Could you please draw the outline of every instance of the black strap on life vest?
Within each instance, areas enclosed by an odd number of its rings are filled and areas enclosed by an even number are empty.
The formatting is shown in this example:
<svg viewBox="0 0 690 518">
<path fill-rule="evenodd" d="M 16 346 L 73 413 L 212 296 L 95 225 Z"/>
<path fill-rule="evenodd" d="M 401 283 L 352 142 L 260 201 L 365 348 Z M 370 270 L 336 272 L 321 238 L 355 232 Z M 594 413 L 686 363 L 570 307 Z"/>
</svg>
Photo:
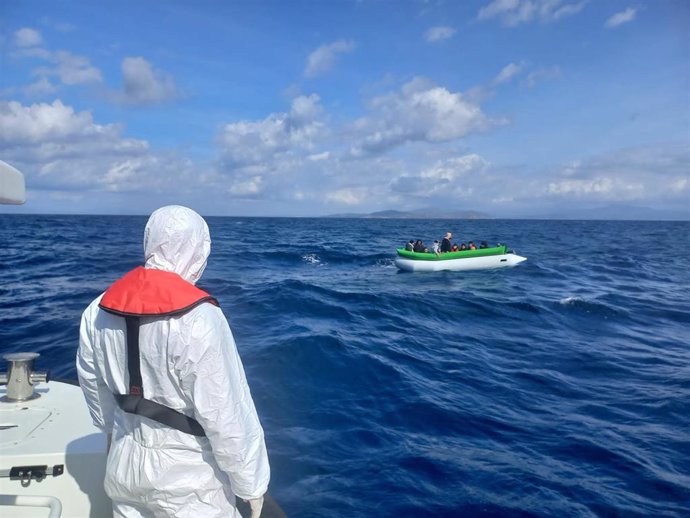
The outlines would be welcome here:
<svg viewBox="0 0 690 518">
<path fill-rule="evenodd" d="M 142 416 L 183 432 L 196 436 L 202 437 L 206 435 L 204 429 L 196 420 L 166 406 L 144 398 L 144 394 L 140 366 L 139 330 L 140 326 L 140 317 L 134 316 L 126 316 L 126 343 L 127 365 L 129 373 L 129 385 L 127 394 L 115 394 L 115 399 L 121 409 L 125 412 Z"/>
</svg>

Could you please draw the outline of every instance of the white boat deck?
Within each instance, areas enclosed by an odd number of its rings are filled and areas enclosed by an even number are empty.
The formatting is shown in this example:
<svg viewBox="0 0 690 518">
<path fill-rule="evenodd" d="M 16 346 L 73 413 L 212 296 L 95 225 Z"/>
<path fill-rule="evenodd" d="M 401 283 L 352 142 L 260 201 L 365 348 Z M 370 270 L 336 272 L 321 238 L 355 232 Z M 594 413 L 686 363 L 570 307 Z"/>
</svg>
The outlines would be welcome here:
<svg viewBox="0 0 690 518">
<path fill-rule="evenodd" d="M 22 500 L 31 504 L 29 497 L 57 497 L 61 504 L 63 518 L 107 518 L 112 516 L 111 503 L 103 489 L 106 458 L 106 436 L 93 426 L 79 386 L 52 381 L 37 385 L 38 398 L 20 402 L 0 401 L 0 496 L 0 516 L 27 518 L 49 517 L 49 508 L 23 505 L 17 506 Z M 6 396 L 6 387 L 0 387 L 0 397 Z M 36 478 L 43 470 L 46 474 L 40 481 Z M 5 505 L 14 501 L 15 505 L 10 508 Z"/>
</svg>

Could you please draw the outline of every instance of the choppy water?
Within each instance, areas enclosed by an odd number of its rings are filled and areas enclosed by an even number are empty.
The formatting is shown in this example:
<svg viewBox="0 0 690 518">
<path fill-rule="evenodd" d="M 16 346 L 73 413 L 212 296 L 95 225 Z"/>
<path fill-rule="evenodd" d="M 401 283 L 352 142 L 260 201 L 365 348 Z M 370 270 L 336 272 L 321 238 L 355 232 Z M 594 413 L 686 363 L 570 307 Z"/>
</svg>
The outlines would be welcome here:
<svg viewBox="0 0 690 518">
<path fill-rule="evenodd" d="M 200 285 L 218 297 L 234 331 L 266 434 L 273 471 L 271 492 L 290 515 L 304 517 L 687 516 L 690 503 L 690 222 L 442 221 L 208 218 L 213 240 L 211 260 Z M 51 368 L 55 377 L 73 377 L 80 311 L 112 281 L 141 262 L 144 217 L 26 216 L 0 215 L 0 341 L 3 350 L 34 350 L 42 353 L 38 368 Z M 393 265 L 393 250 L 411 238 L 435 239 L 448 230 L 466 239 L 506 242 L 529 260 L 513 269 L 473 272 L 401 273 Z"/>
</svg>

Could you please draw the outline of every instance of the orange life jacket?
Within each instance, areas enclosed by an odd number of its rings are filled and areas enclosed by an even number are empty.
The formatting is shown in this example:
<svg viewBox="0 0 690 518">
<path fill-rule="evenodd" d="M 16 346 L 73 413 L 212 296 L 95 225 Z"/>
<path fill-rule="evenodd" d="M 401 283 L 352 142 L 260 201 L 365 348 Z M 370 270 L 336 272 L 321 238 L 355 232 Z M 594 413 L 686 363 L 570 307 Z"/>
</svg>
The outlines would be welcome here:
<svg viewBox="0 0 690 518">
<path fill-rule="evenodd" d="M 206 302 L 218 305 L 217 301 L 206 292 L 186 281 L 176 273 L 160 270 L 138 267 L 125 275 L 108 288 L 101 300 L 99 307 L 111 313 L 121 316 L 174 316 L 183 314 L 192 309 L 199 304 Z"/>
</svg>

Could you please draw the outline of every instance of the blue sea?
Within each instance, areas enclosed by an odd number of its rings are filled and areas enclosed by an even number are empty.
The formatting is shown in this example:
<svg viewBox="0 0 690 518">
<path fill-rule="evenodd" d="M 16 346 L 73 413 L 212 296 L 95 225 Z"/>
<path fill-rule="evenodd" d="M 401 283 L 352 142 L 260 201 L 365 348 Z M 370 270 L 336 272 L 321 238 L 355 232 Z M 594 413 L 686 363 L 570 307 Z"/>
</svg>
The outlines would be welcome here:
<svg viewBox="0 0 690 518">
<path fill-rule="evenodd" d="M 290 517 L 675 517 L 690 516 L 690 222 L 678 222 L 209 218 L 213 250 L 200 286 L 218 298 L 234 332 L 266 436 L 272 468 L 271 492 Z M 3 351 L 40 351 L 37 368 L 49 368 L 55 378 L 74 378 L 80 314 L 90 301 L 121 275 L 141 263 L 145 217 L 0 215 L 0 343 Z M 506 243 L 529 260 L 512 269 L 466 272 L 402 273 L 394 266 L 394 250 L 410 239 L 438 240 L 448 230 L 458 239 Z"/>
</svg>

